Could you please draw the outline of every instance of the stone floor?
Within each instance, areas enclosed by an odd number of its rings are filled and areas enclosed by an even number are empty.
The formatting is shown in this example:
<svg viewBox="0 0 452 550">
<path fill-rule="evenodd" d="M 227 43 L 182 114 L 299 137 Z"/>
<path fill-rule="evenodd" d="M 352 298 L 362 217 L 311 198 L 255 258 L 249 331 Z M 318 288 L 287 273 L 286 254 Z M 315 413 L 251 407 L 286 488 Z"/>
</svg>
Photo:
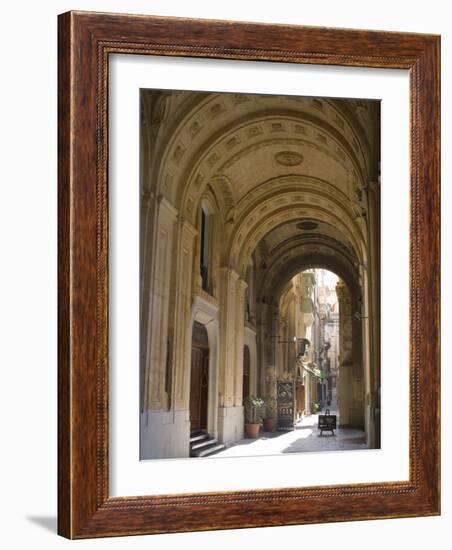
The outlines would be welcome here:
<svg viewBox="0 0 452 550">
<path fill-rule="evenodd" d="M 274 455 L 286 453 L 311 452 L 341 451 L 348 450 L 362 450 L 367 448 L 364 432 L 356 429 L 342 428 L 336 429 L 333 436 L 330 432 L 324 432 L 321 437 L 318 428 L 318 413 L 303 418 L 297 423 L 294 430 L 286 432 L 261 432 L 259 439 L 243 439 L 215 455 L 219 457 Z M 336 414 L 335 410 L 331 410 L 331 414 Z"/>
</svg>

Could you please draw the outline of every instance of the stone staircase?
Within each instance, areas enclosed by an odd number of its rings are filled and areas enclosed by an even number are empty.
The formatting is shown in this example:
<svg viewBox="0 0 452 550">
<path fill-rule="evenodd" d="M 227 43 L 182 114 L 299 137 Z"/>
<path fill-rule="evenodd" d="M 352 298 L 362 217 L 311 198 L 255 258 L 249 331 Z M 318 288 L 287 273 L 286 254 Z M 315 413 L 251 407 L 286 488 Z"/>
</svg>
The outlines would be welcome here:
<svg viewBox="0 0 452 550">
<path fill-rule="evenodd" d="M 225 445 L 221 443 L 215 438 L 211 437 L 206 431 L 197 430 L 190 434 L 190 457 L 203 457 L 210 456 L 224 449 Z"/>
</svg>

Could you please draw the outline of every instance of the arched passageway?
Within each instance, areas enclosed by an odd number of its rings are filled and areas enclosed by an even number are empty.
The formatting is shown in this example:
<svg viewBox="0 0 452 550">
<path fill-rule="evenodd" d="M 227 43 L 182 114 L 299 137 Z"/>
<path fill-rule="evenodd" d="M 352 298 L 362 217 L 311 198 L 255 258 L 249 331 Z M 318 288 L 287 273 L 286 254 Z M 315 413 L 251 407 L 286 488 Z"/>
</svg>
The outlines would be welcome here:
<svg viewBox="0 0 452 550">
<path fill-rule="evenodd" d="M 294 420 L 298 421 L 302 418 L 327 408 L 336 412 L 339 426 L 364 429 L 362 347 L 360 331 L 353 331 L 353 316 L 351 294 L 345 283 L 335 274 L 328 270 L 317 268 L 310 268 L 297 273 L 280 289 L 273 303 L 277 319 L 275 324 L 276 338 L 276 359 L 275 366 L 276 376 L 269 377 L 265 392 L 278 396 L 278 383 L 292 382 L 294 386 Z"/>
<path fill-rule="evenodd" d="M 226 447 L 242 440 L 244 432 L 244 398 L 251 396 L 263 397 L 268 404 L 277 397 L 278 382 L 294 378 L 294 421 L 312 413 L 315 406 L 338 400 L 340 424 L 365 432 L 366 445 L 374 449 L 378 440 L 380 335 L 379 330 L 379 103 L 373 101 L 255 95 L 157 91 L 142 91 L 141 309 L 142 457 L 154 457 L 150 440 L 158 440 L 165 425 L 166 441 L 175 442 L 165 456 L 187 456 L 189 440 L 194 423 L 193 408 L 192 329 L 194 321 L 203 323 L 209 336 L 207 431 Z M 316 274 L 327 271 L 337 275 L 339 385 L 331 386 L 315 372 L 334 352 L 306 345 L 308 320 L 318 310 L 308 295 L 317 289 Z M 318 354 L 305 369 L 297 359 L 302 348 L 284 343 L 293 339 L 308 353 Z M 269 405 L 265 414 L 279 415 Z"/>
</svg>

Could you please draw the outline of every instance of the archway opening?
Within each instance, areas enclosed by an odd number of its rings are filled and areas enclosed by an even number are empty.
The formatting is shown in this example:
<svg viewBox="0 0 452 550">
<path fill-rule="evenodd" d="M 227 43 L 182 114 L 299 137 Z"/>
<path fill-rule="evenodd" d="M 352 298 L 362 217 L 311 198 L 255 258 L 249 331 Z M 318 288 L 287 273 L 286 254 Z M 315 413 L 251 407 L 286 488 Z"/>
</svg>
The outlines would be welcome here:
<svg viewBox="0 0 452 550">
<path fill-rule="evenodd" d="M 282 290 L 278 300 L 278 334 L 276 356 L 277 385 L 286 386 L 289 381 L 293 386 L 293 415 L 296 422 L 307 416 L 328 409 L 332 413 L 338 413 L 338 392 L 340 351 L 339 302 L 336 289 L 344 284 L 335 273 L 321 268 L 311 268 L 300 272 L 291 278 Z M 276 393 L 280 393 L 277 386 Z"/>
<path fill-rule="evenodd" d="M 325 221 L 311 217 L 289 220 L 270 229 L 261 239 L 253 254 L 260 269 L 258 286 L 260 354 L 260 368 L 261 394 L 278 399 L 283 396 L 278 417 L 279 428 L 288 429 L 302 419 L 328 409 L 336 414 L 340 427 L 363 430 L 365 423 L 364 399 L 365 391 L 365 358 L 363 354 L 363 335 L 364 325 L 362 321 L 363 280 L 358 253 L 346 235 Z M 340 377 L 343 383 L 340 391 Z"/>
</svg>

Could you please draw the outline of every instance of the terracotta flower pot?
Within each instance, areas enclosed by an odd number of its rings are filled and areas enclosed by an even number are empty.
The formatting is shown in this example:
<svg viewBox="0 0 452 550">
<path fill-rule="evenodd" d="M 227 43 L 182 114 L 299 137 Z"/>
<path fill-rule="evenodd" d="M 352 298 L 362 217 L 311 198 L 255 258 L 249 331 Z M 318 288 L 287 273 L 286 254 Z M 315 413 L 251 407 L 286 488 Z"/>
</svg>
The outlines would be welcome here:
<svg viewBox="0 0 452 550">
<path fill-rule="evenodd" d="M 275 431 L 274 430 L 274 418 L 272 417 L 268 417 L 263 419 L 263 425 L 264 431 L 269 432 Z"/>
<path fill-rule="evenodd" d="M 250 423 L 246 423 L 245 426 L 245 432 L 246 438 L 250 438 L 254 439 L 258 437 L 259 432 L 260 424 Z"/>
</svg>

